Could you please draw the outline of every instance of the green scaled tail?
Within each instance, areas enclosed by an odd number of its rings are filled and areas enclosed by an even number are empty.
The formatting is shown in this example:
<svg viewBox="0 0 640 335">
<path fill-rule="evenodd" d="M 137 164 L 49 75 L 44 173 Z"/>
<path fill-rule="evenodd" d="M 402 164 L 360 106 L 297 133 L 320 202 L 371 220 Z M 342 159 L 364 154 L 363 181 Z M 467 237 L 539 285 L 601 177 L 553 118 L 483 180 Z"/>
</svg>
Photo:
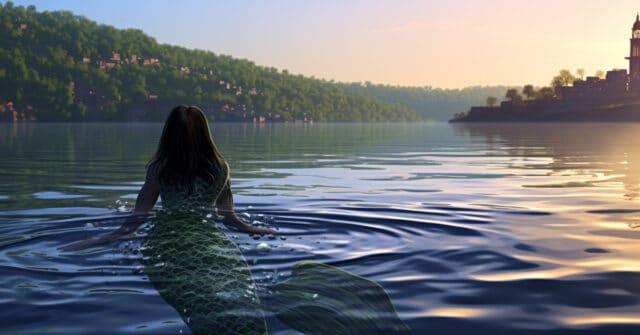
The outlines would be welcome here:
<svg viewBox="0 0 640 335">
<path fill-rule="evenodd" d="M 182 212 L 159 217 L 145 242 L 144 254 L 149 257 L 146 261 L 146 273 L 163 298 L 177 310 L 194 335 L 215 334 L 238 334 L 257 335 L 268 333 L 255 286 L 248 265 L 243 259 L 238 247 L 226 237 L 223 231 L 210 224 L 202 223 L 203 216 L 196 213 Z"/>
<path fill-rule="evenodd" d="M 219 334 L 267 335 L 267 327 L 262 310 L 268 311 L 290 327 L 309 335 L 341 335 L 410 334 L 410 330 L 400 319 L 389 297 L 382 287 L 376 283 L 333 266 L 312 262 L 300 262 L 294 266 L 290 278 L 271 287 L 272 294 L 264 296 L 261 304 L 249 267 L 238 248 L 222 231 L 206 221 L 202 212 L 188 210 L 159 214 L 145 242 L 143 250 L 146 266 L 145 271 L 163 298 L 177 310 L 194 335 Z"/>
<path fill-rule="evenodd" d="M 389 297 L 382 287 L 374 282 L 329 265 L 312 262 L 301 262 L 294 266 L 291 278 L 272 287 L 273 293 L 263 298 L 263 307 L 277 316 L 279 320 L 293 328 L 306 334 L 315 335 L 340 335 L 411 334 L 410 329 L 400 319 Z"/>
</svg>

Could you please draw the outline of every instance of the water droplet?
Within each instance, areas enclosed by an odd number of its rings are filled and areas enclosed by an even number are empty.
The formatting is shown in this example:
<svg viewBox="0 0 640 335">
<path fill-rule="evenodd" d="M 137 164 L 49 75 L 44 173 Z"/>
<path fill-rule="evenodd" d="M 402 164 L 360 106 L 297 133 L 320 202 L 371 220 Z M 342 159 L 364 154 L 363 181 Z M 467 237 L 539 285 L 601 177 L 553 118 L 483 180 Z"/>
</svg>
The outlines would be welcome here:
<svg viewBox="0 0 640 335">
<path fill-rule="evenodd" d="M 261 242 L 263 243 L 259 243 L 256 247 L 256 251 L 257 251 L 260 253 L 267 253 L 272 250 L 271 249 L 271 248 L 267 243 Z"/>
</svg>

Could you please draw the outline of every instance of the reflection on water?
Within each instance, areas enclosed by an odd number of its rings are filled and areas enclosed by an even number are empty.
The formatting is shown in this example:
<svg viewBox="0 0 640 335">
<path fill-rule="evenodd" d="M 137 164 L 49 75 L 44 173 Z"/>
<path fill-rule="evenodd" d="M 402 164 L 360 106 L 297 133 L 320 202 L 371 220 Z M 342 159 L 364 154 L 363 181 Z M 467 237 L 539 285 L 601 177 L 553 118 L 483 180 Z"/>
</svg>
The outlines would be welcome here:
<svg viewBox="0 0 640 335">
<path fill-rule="evenodd" d="M 624 185 L 624 198 L 628 200 L 636 200 L 640 190 L 640 127 L 636 124 L 627 125 L 625 124 L 597 123 L 595 124 L 517 124 L 502 125 L 496 124 L 454 125 L 457 132 L 475 139 L 483 139 L 492 147 L 505 150 L 512 156 L 525 158 L 520 168 L 539 169 L 543 163 L 551 170 L 548 176 L 558 176 L 561 182 L 536 185 L 531 187 L 598 187 L 619 190 L 619 183 Z M 535 158 L 545 158 L 542 162 Z"/>
<path fill-rule="evenodd" d="M 640 193 L 640 127 L 636 124 L 600 123 L 602 124 L 519 124 L 501 125 L 493 124 L 455 125 L 456 132 L 475 138 L 483 139 L 492 144 L 498 141 L 498 145 L 508 151 L 509 155 L 530 158 L 543 157 L 549 161 L 534 161 L 526 160 L 520 163 L 520 168 L 529 168 L 537 170 L 545 167 L 549 170 L 543 182 L 522 186 L 532 188 L 558 188 L 567 195 L 586 203 L 608 196 L 615 198 L 601 209 L 593 208 L 586 212 L 608 216 L 614 220 L 621 220 L 632 229 L 638 228 L 640 221 L 640 208 L 635 207 Z M 617 201 L 623 199 L 627 201 Z"/>
<path fill-rule="evenodd" d="M 431 124 L 212 125 L 215 141 L 231 165 L 234 190 L 240 210 L 274 222 L 279 228 L 279 238 L 255 240 L 242 234 L 228 234 L 242 249 L 261 288 L 288 279 L 292 265 L 304 259 L 329 263 L 380 283 L 388 292 L 403 320 L 417 333 L 465 333 L 468 328 L 479 334 L 628 334 L 640 332 L 640 261 L 637 256 L 640 237 L 640 125 L 610 124 L 498 124 Z M 161 124 L 100 125 L 62 124 L 0 125 L 0 163 L 0 329 L 13 334 L 46 333 L 50 334 L 189 333 L 177 313 L 160 298 L 143 273 L 138 246 L 146 233 L 143 229 L 135 240 L 73 253 L 59 253 L 57 246 L 112 230 L 123 221 L 118 208 L 134 200 L 161 129 Z M 269 324 L 273 333 L 289 333 L 282 324 Z M 267 243 L 269 252 L 257 246 Z"/>
</svg>

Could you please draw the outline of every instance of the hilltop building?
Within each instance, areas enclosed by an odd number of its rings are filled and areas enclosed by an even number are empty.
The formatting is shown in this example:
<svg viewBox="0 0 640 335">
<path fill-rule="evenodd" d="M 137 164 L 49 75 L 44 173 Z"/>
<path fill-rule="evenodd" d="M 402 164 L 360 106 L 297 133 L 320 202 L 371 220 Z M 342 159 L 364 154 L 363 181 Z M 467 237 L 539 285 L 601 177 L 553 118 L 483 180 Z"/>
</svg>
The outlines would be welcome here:
<svg viewBox="0 0 640 335">
<path fill-rule="evenodd" d="M 577 99 L 592 98 L 619 98 L 627 95 L 640 96 L 640 14 L 638 14 L 632 28 L 632 33 L 630 41 L 630 55 L 625 59 L 629 60 L 629 71 L 621 69 L 608 71 L 604 79 L 596 77 L 588 77 L 583 80 L 581 79 L 575 81 L 572 86 L 561 87 L 558 93 L 560 98 L 573 100 Z"/>
<path fill-rule="evenodd" d="M 629 60 L 629 91 L 636 94 L 640 93 L 640 14 L 636 15 L 636 20 L 632 28 L 632 37 L 630 40 L 630 56 L 626 58 Z"/>
<path fill-rule="evenodd" d="M 624 69 L 609 70 L 604 78 L 592 76 L 576 80 L 569 86 L 554 87 L 555 96 L 550 99 L 538 99 L 515 102 L 509 101 L 502 102 L 499 107 L 472 107 L 468 112 L 456 114 L 452 122 L 489 122 L 506 121 L 510 122 L 535 121 L 640 121 L 640 12 L 632 26 L 629 56 L 625 58 L 629 61 L 628 71 Z"/>
</svg>

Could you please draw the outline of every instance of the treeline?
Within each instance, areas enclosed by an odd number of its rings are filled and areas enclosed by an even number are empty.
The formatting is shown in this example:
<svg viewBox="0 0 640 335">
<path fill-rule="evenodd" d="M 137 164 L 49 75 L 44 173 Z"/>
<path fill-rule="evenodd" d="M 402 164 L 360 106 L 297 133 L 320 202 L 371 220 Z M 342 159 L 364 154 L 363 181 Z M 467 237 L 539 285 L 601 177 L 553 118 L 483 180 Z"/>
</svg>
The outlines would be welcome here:
<svg viewBox="0 0 640 335">
<path fill-rule="evenodd" d="M 268 120 L 387 121 L 418 120 L 417 113 L 398 99 L 383 99 L 367 92 L 350 89 L 332 82 L 308 78 L 272 68 L 259 66 L 249 61 L 203 51 L 156 43 L 155 39 L 136 29 L 122 30 L 95 22 L 67 11 L 38 12 L 34 6 L 23 7 L 7 2 L 0 6 L 0 116 L 4 119 L 32 119 L 46 121 L 82 121 L 161 120 L 171 106 L 181 103 L 201 105 L 210 117 L 220 120 L 248 120 L 264 118 Z"/>
<path fill-rule="evenodd" d="M 384 101 L 402 104 L 415 111 L 422 117 L 426 119 L 439 120 L 448 120 L 452 114 L 467 110 L 471 106 L 484 104 L 487 96 L 502 96 L 507 89 L 510 89 L 506 86 L 481 86 L 469 87 L 461 89 L 445 89 L 428 87 L 408 87 L 374 84 L 368 82 L 364 83 L 358 83 L 342 84 L 343 87 L 349 91 L 361 94 L 367 94 Z"/>
<path fill-rule="evenodd" d="M 537 88 L 530 84 L 524 85 L 521 91 L 515 88 L 507 89 L 504 97 L 510 102 L 516 105 L 522 104 L 526 101 L 530 101 L 534 100 L 539 101 L 550 101 L 562 97 L 562 89 L 571 86 L 578 80 L 582 81 L 585 76 L 585 69 L 577 69 L 575 75 L 570 70 L 562 69 L 557 75 L 553 77 L 550 83 L 550 86 L 546 86 Z M 486 100 L 487 107 L 494 107 L 497 101 L 496 96 L 488 96 Z M 597 70 L 593 76 L 599 80 L 605 79 L 605 72 L 602 70 Z"/>
</svg>

